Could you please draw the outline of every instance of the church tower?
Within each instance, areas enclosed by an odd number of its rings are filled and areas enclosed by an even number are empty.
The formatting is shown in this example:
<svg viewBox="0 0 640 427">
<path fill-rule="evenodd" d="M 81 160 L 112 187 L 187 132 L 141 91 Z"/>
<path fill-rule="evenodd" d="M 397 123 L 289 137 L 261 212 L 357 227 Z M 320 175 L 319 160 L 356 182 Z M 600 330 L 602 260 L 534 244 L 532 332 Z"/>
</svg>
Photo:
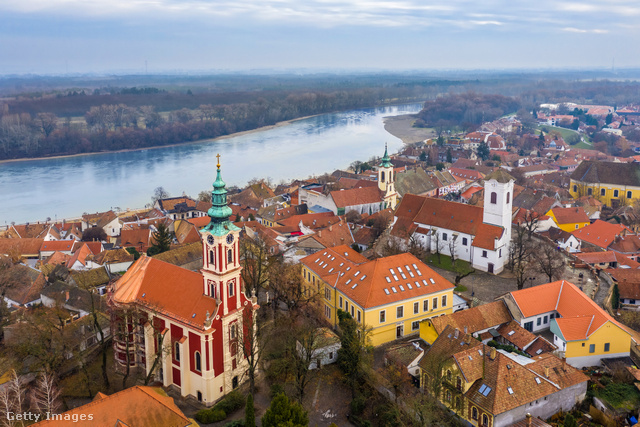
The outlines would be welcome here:
<svg viewBox="0 0 640 427">
<path fill-rule="evenodd" d="M 483 222 L 489 224 L 496 225 L 504 228 L 506 232 L 505 235 L 510 241 L 512 218 L 512 208 L 514 184 L 514 178 L 502 169 L 498 169 L 485 177 L 484 188 L 484 205 Z"/>
<path fill-rule="evenodd" d="M 397 194 L 395 190 L 395 179 L 393 167 L 388 152 L 386 144 L 385 145 L 385 152 L 381 163 L 378 168 L 378 187 L 384 194 L 385 208 L 395 209 L 397 202 Z"/>
<path fill-rule="evenodd" d="M 212 206 L 208 211 L 208 215 L 211 219 L 209 224 L 201 230 L 201 236 L 203 243 L 203 267 L 201 271 L 203 278 L 204 294 L 210 296 L 223 304 L 224 312 L 219 314 L 225 315 L 230 311 L 240 308 L 241 278 L 241 268 L 239 256 L 239 238 L 240 228 L 236 227 L 229 219 L 233 212 L 227 203 L 227 196 L 226 183 L 221 179 L 220 160 L 220 155 L 218 155 L 217 176 L 213 184 L 212 197 Z"/>
</svg>

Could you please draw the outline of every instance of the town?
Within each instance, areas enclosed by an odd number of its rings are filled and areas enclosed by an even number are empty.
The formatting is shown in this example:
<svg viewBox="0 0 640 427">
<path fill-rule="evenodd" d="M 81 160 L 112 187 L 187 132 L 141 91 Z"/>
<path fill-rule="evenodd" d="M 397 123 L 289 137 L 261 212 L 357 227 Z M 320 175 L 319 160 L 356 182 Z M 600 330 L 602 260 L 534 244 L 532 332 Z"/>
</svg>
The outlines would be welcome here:
<svg viewBox="0 0 640 427">
<path fill-rule="evenodd" d="M 260 178 L 239 189 L 225 184 L 225 157 L 211 159 L 212 186 L 196 195 L 173 196 L 159 185 L 146 208 L 87 213 L 75 218 L 6 225 L 0 236 L 1 339 L 0 410 L 5 426 L 31 420 L 43 425 L 64 425 L 74 419 L 102 425 L 223 426 L 294 425 L 541 427 L 545 426 L 636 425 L 640 403 L 640 135 L 640 105 L 542 104 L 472 126 L 444 117 L 443 99 L 434 99 L 418 115 L 402 118 L 410 127 L 390 129 L 406 143 L 397 154 L 379 146 L 379 156 L 369 159 L 345 159 L 350 168 L 277 185 Z"/>
</svg>

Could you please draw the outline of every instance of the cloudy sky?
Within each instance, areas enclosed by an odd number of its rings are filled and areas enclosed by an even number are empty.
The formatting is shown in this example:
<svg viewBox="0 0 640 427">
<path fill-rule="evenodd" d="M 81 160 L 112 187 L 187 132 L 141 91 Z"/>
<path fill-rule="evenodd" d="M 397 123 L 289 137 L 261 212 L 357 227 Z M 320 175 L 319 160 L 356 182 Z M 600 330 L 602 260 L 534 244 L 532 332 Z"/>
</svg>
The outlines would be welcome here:
<svg viewBox="0 0 640 427">
<path fill-rule="evenodd" d="M 149 72 L 270 69 L 406 69 L 585 68 L 610 68 L 615 60 L 615 67 L 640 67 L 640 2 L 636 0 L 509 0 L 187 0 L 0 0 L 0 74 L 15 73 L 144 72 L 146 60 Z"/>
</svg>

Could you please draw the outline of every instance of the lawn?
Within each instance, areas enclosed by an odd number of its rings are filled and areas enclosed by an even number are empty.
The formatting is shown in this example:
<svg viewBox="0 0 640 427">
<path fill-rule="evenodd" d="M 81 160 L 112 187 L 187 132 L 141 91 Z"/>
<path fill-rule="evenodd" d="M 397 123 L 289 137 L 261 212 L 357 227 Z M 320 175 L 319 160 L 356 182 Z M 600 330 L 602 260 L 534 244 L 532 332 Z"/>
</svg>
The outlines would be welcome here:
<svg viewBox="0 0 640 427">
<path fill-rule="evenodd" d="M 640 393 L 634 385 L 624 383 L 610 382 L 603 389 L 599 389 L 595 391 L 596 396 L 606 401 L 615 409 L 621 409 L 629 411 L 637 408 L 640 403 Z"/>
<path fill-rule="evenodd" d="M 438 254 L 431 254 L 427 259 L 427 265 L 431 266 L 432 265 L 455 273 L 464 275 L 472 273 L 474 271 L 469 262 L 464 261 L 459 259 L 455 260 L 455 266 L 452 265 L 450 257 L 445 255 L 440 254 L 440 261 L 438 261 Z"/>
<path fill-rule="evenodd" d="M 586 135 L 580 134 L 573 130 L 565 128 L 546 125 L 542 125 L 538 127 L 546 132 L 556 131 L 560 133 L 563 139 L 567 140 L 566 139 L 575 134 L 577 134 L 584 138 L 584 141 L 581 141 L 573 147 L 580 148 L 593 149 L 590 138 Z"/>
</svg>

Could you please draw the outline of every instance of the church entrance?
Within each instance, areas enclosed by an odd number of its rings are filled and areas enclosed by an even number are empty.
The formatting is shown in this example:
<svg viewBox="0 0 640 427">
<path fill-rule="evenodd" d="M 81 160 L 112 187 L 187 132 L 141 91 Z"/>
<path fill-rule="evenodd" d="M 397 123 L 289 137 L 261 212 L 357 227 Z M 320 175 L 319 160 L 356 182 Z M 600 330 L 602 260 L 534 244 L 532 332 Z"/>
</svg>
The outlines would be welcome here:
<svg viewBox="0 0 640 427">
<path fill-rule="evenodd" d="M 489 273 L 493 274 L 494 272 L 494 265 L 493 263 L 489 263 L 488 266 L 488 273 Z"/>
</svg>

